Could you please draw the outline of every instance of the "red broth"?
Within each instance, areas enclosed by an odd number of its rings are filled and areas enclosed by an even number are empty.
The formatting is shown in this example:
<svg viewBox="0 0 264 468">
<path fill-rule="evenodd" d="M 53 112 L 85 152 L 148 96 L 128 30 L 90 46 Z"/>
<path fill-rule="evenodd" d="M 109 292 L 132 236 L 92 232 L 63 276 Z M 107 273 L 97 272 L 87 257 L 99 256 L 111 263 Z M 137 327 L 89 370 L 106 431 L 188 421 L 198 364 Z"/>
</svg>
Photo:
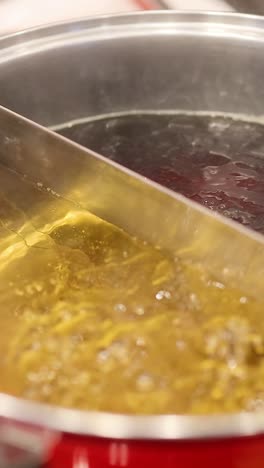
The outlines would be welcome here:
<svg viewBox="0 0 264 468">
<path fill-rule="evenodd" d="M 108 116 L 104 118 L 89 120 L 60 128 L 59 133 L 151 179 L 204 205 L 257 231 L 264 233 L 264 126 L 259 123 L 245 121 L 223 116 L 172 114 L 156 114 L 134 114 L 118 116 Z"/>
</svg>

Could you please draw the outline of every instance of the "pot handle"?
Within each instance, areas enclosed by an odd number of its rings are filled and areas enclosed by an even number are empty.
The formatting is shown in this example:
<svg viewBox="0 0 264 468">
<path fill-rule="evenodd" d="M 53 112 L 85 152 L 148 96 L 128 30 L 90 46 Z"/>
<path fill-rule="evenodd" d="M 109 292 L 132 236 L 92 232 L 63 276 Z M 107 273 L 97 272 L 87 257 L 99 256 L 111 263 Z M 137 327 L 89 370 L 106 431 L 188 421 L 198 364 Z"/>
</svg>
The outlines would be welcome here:
<svg viewBox="0 0 264 468">
<path fill-rule="evenodd" d="M 58 435 L 51 432 L 51 431 L 26 424 L 17 422 L 6 418 L 0 418 L 0 468 L 40 468 L 46 462 L 51 450 L 55 446 L 59 439 Z"/>
</svg>

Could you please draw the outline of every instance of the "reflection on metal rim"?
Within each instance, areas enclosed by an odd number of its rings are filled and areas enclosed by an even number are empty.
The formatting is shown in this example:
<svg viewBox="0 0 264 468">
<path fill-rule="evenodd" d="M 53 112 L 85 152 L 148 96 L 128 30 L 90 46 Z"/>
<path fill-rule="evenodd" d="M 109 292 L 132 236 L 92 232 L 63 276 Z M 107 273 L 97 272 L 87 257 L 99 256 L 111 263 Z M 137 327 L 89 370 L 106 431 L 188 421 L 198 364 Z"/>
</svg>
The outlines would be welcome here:
<svg viewBox="0 0 264 468">
<path fill-rule="evenodd" d="M 231 35 L 241 33 L 240 37 L 248 38 L 248 33 L 264 39 L 264 17 L 256 15 L 226 12 L 214 12 L 181 10 L 177 11 L 169 10 L 157 10 L 155 11 L 143 11 L 110 15 L 102 15 L 75 20 L 69 20 L 57 22 L 51 24 L 24 30 L 0 38 L 1 49 L 0 56 L 2 55 L 2 50 L 8 47 L 19 46 L 21 47 L 16 49 L 16 53 L 22 52 L 25 48 L 26 44 L 30 42 L 30 46 L 34 46 L 38 44 L 38 39 L 45 39 L 51 47 L 57 44 L 53 42 L 62 34 L 67 35 L 68 42 L 72 42 L 74 36 L 79 36 L 82 32 L 87 35 L 87 39 L 96 32 L 98 38 L 108 33 L 110 37 L 114 32 L 118 33 L 122 32 L 124 25 L 129 37 L 132 29 L 138 29 L 140 25 L 148 27 L 147 35 L 150 35 L 158 29 L 162 32 L 162 25 L 166 30 L 169 26 L 175 31 L 183 31 L 195 34 L 199 31 L 205 35 L 211 34 L 214 35 L 216 26 L 221 26 L 222 30 Z"/>
<path fill-rule="evenodd" d="M 224 438 L 232 436 L 251 436 L 264 432 L 264 411 L 256 414 L 242 413 L 232 415 L 192 416 L 163 415 L 153 416 L 133 416 L 90 411 L 84 411 L 74 410 L 30 402 L 6 395 L 0 394 L 0 415 L 16 420 L 46 426 L 57 431 L 108 438 L 124 439 L 165 440 Z"/>
</svg>

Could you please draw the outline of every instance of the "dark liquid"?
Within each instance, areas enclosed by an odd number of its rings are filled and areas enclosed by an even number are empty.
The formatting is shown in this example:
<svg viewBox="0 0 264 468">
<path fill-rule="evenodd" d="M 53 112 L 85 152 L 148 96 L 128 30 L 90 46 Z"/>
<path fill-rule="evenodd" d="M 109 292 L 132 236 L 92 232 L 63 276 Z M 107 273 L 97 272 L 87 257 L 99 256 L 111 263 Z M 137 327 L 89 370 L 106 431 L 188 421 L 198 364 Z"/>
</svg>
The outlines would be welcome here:
<svg viewBox="0 0 264 468">
<path fill-rule="evenodd" d="M 259 123 L 253 123 L 221 116 L 170 114 L 160 115 L 156 114 L 138 115 L 112 116 L 97 120 L 89 121 L 60 129 L 59 133 L 155 181 L 196 201 L 209 208 L 252 228 L 257 231 L 264 233 L 264 126 Z"/>
</svg>

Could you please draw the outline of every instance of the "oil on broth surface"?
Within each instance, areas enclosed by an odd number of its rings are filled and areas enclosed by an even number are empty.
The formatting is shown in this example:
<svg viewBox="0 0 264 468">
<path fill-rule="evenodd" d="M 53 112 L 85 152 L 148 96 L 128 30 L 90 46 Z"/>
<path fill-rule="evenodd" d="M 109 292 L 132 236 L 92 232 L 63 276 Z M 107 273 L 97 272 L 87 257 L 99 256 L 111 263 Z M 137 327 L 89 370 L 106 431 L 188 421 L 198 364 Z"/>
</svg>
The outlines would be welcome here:
<svg viewBox="0 0 264 468">
<path fill-rule="evenodd" d="M 69 407 L 131 413 L 201 413 L 228 412 L 243 409 L 255 410 L 262 407 L 264 372 L 264 343 L 263 304 L 243 295 L 243 291 L 233 290 L 194 265 L 167 257 L 163 252 L 130 237 L 126 233 L 86 212 L 61 201 L 65 213 L 48 224 L 43 215 L 42 223 L 25 220 L 19 228 L 18 220 L 24 216 L 3 194 L 0 200 L 1 229 L 0 260 L 0 324 L 2 332 L 0 346 L 0 391 L 30 399 Z M 35 189 L 36 197 L 41 196 L 41 190 Z"/>
</svg>

